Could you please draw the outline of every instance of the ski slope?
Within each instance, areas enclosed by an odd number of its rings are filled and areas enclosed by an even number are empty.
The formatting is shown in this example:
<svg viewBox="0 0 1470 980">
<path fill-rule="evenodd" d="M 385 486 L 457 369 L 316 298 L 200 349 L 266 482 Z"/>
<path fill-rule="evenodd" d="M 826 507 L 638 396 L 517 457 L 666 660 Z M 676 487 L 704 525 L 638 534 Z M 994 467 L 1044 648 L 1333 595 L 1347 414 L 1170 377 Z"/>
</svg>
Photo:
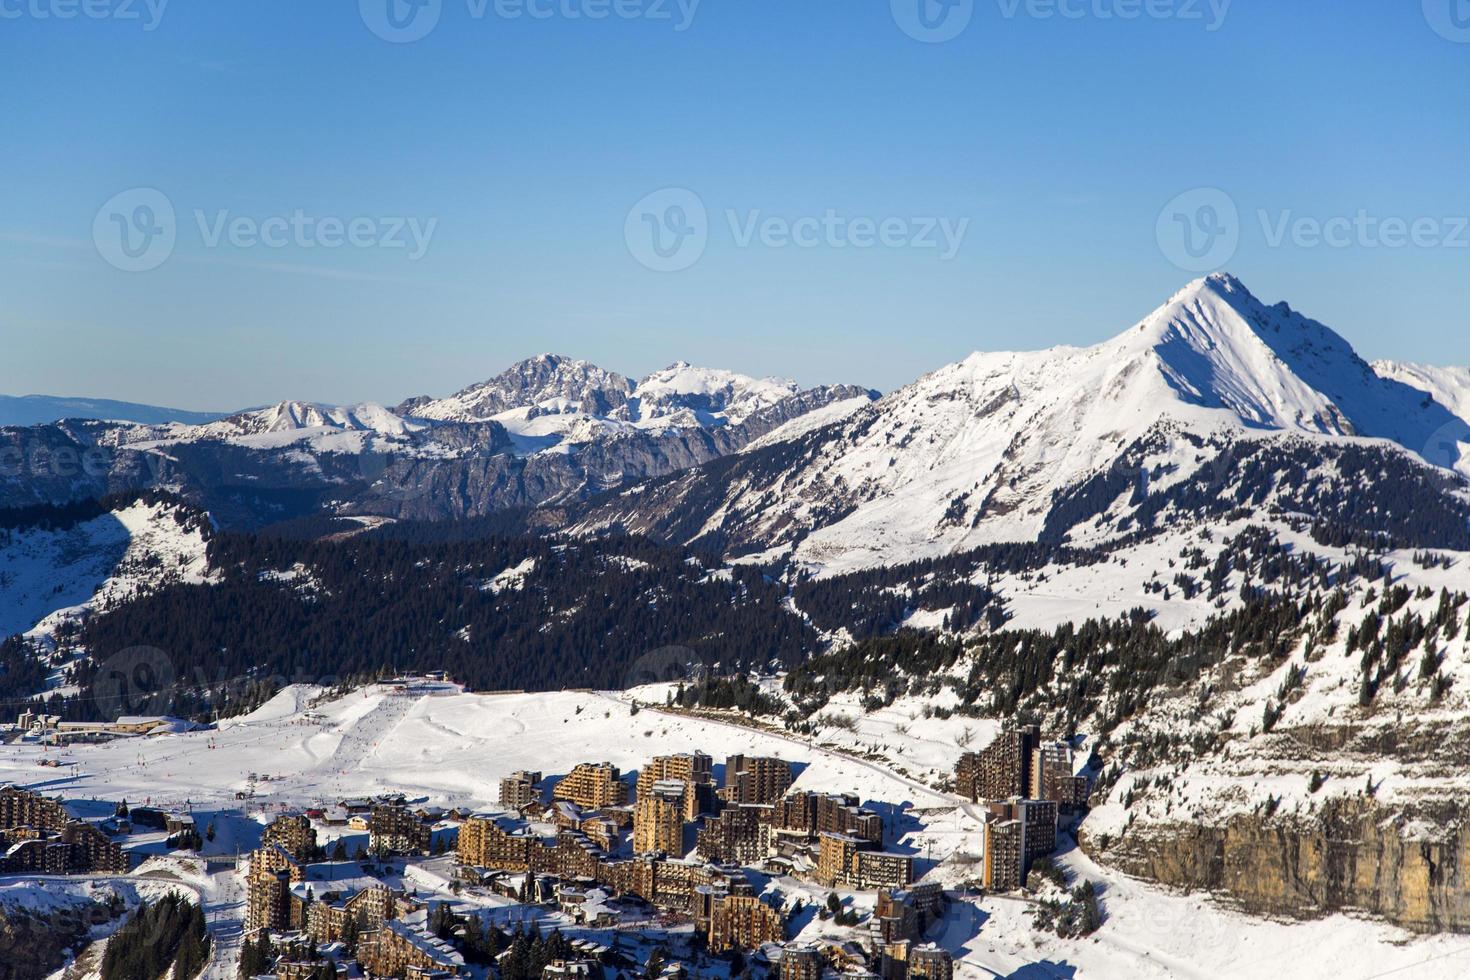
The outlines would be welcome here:
<svg viewBox="0 0 1470 980">
<path fill-rule="evenodd" d="M 452 685 L 422 683 L 403 693 L 382 685 L 331 698 L 318 688 L 293 686 L 250 715 L 224 723 L 218 730 L 50 750 L 34 745 L 0 745 L 0 780 L 34 784 L 65 797 L 185 806 L 220 829 L 211 853 L 248 848 L 262 821 L 278 811 L 393 789 L 435 804 L 494 808 L 499 778 L 519 768 L 539 769 L 553 780 L 581 761 L 609 760 L 631 778 L 650 756 L 702 748 L 719 760 L 734 752 L 781 755 L 799 767 L 798 789 L 853 791 L 886 816 L 893 847 L 916 853 L 930 878 L 954 886 L 975 877 L 979 829 L 970 806 L 925 785 L 920 776 L 958 753 L 961 742 L 978 748 L 992 736 L 989 729 L 968 730 L 956 719 L 927 719 L 906 702 L 858 721 L 844 745 L 827 729 L 815 742 L 645 707 L 635 712 L 631 695 L 595 692 L 471 695 Z M 1459 977 L 1470 963 L 1470 936 L 1416 937 L 1377 922 L 1337 915 L 1306 923 L 1262 921 L 1240 915 L 1203 896 L 1175 894 L 1098 867 L 1075 849 L 1060 858 L 1074 873 L 1102 884 L 1106 922 L 1096 934 L 1083 940 L 1064 940 L 1032 930 L 1026 900 L 1003 897 L 959 899 L 932 936 L 956 954 L 959 978 L 1254 978 L 1366 980 L 1396 971 L 1411 977 Z M 223 871 L 202 883 L 209 895 L 214 930 L 227 934 L 239 900 Z M 768 879 L 767 889 L 817 895 L 809 883 Z M 831 925 L 814 919 L 804 925 L 804 939 Z M 49 756 L 64 763 L 60 769 L 39 769 L 36 762 Z M 865 909 L 873 896 L 855 895 L 849 901 Z M 234 796 L 253 787 L 255 796 L 242 802 Z M 653 689 L 634 693 L 655 700 L 662 694 Z"/>
</svg>

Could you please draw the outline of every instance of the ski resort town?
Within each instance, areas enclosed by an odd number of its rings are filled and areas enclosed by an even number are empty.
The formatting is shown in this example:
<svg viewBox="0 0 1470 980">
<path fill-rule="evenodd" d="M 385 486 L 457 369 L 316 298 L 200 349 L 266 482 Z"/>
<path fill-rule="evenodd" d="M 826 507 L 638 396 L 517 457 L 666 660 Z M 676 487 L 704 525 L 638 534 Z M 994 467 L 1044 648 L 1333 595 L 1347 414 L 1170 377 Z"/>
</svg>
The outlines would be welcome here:
<svg viewBox="0 0 1470 980">
<path fill-rule="evenodd" d="M 778 976 L 783 980 L 818 980 L 822 977 L 952 980 L 954 951 L 928 940 L 955 890 L 925 876 L 936 864 L 899 839 L 906 806 L 864 806 L 858 794 L 796 788 L 801 765 L 773 756 L 730 754 L 721 766 L 698 750 L 652 757 L 634 774 L 608 762 L 578 761 L 558 778 L 523 770 L 503 774 L 494 810 L 433 806 L 396 792 L 325 801 L 296 811 L 257 815 L 233 866 L 244 886 L 233 975 L 298 980 L 373 977 L 431 980 L 461 976 L 527 980 L 601 980 L 605 977 Z M 982 751 L 961 754 L 954 769 L 958 797 L 978 804 L 980 860 L 963 888 L 971 893 L 1015 891 L 1044 871 L 1060 827 L 1084 809 L 1088 780 L 1076 775 L 1068 742 L 1042 742 L 1035 726 L 1004 731 Z M 212 850 L 217 814 L 201 829 L 192 814 L 123 801 L 81 806 L 12 784 L 0 790 L 0 830 L 6 843 L 0 873 L 46 875 L 126 875 L 148 860 Z M 1095 898 L 1078 917 L 1098 924 Z"/>
</svg>

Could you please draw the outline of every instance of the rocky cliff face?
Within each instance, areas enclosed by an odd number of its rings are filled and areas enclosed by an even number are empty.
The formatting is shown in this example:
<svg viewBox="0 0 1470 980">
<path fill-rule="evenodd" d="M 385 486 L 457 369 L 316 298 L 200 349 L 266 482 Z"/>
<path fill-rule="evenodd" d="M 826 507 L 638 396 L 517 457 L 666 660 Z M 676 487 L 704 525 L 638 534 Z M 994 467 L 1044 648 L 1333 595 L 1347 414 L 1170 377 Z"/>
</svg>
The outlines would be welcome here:
<svg viewBox="0 0 1470 980">
<path fill-rule="evenodd" d="M 1133 828 L 1116 842 L 1083 833 L 1083 847 L 1129 874 L 1189 890 L 1209 890 L 1230 899 L 1252 914 L 1309 917 L 1345 910 L 1358 910 L 1382 917 L 1402 927 L 1419 932 L 1470 931 L 1470 843 L 1460 828 L 1461 806 L 1445 802 L 1434 813 L 1392 813 L 1367 798 L 1336 801 L 1313 823 L 1272 819 L 1259 814 L 1239 815 L 1218 828 L 1180 823 Z"/>
<path fill-rule="evenodd" d="M 501 452 L 446 459 L 398 457 L 376 478 L 370 489 L 343 507 L 343 512 L 430 520 L 484 516 L 502 510 L 550 505 L 552 509 L 636 480 L 668 475 L 736 452 L 791 420 L 837 402 L 873 396 L 868 390 L 851 386 L 830 386 L 803 392 L 755 413 L 739 424 L 708 428 L 686 427 L 645 430 L 631 429 L 560 452 L 545 452 L 523 457 Z"/>
<path fill-rule="evenodd" d="M 62 907 L 43 914 L 20 908 L 0 906 L 0 980 L 39 980 L 50 975 L 65 963 L 69 952 L 83 943 L 92 924 L 106 921 L 109 917 L 105 906 L 93 905 L 89 907 Z"/>
<path fill-rule="evenodd" d="M 595 427 L 589 441 L 567 440 L 542 452 L 518 453 L 505 427 L 495 421 L 407 421 L 378 412 L 371 432 L 355 416 L 322 426 L 315 406 L 284 406 L 188 431 L 105 422 L 71 421 L 25 429 L 0 427 L 0 509 L 69 501 L 140 489 L 167 488 L 208 509 L 221 526 L 250 528 L 324 511 L 432 520 L 483 516 L 502 510 L 574 502 L 630 481 L 666 475 L 736 452 L 789 421 L 834 403 L 876 395 L 855 386 L 827 386 L 800 392 L 753 412 L 736 424 Z M 274 421 L 288 413 L 301 439 L 275 439 Z"/>
</svg>

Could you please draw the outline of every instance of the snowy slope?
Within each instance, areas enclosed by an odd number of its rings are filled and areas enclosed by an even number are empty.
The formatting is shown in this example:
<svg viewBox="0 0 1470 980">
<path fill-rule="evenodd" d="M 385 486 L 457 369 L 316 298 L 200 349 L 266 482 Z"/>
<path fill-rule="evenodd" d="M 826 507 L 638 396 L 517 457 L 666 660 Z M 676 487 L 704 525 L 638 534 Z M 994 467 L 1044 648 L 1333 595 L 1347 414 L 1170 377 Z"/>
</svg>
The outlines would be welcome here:
<svg viewBox="0 0 1470 980">
<path fill-rule="evenodd" d="M 681 361 L 636 382 L 585 361 L 545 353 L 512 366 L 502 374 L 443 399 L 416 398 L 402 404 L 397 411 L 412 418 L 457 421 L 493 420 L 506 428 L 521 455 L 547 450 L 566 452 L 570 447 L 612 438 L 637 430 L 701 429 L 736 425 L 801 393 L 795 382 L 782 379 L 756 379 L 727 370 L 702 368 Z"/>
<path fill-rule="evenodd" d="M 1461 418 L 1470 418 L 1470 367 L 1440 367 L 1391 361 L 1377 361 L 1372 364 L 1373 370 L 1383 378 L 1402 383 L 1423 392 Z"/>
<path fill-rule="evenodd" d="M 256 449 L 277 449 L 300 443 L 317 452 L 359 453 L 370 446 L 405 443 L 409 436 L 428 430 L 428 423 L 404 419 L 383 406 L 371 403 L 337 407 L 298 401 L 286 401 L 263 409 L 248 411 L 202 425 L 174 425 L 146 432 L 133 431 L 125 440 L 125 444 L 139 448 L 150 448 L 178 443 L 219 442 Z"/>
<path fill-rule="evenodd" d="M 979 353 L 928 375 L 816 435 L 798 464 L 753 462 L 719 489 L 679 477 L 663 490 L 665 508 L 676 511 L 684 494 L 709 508 L 695 536 L 721 534 L 754 548 L 788 545 L 798 560 L 830 571 L 967 550 L 988 542 L 1036 540 L 1058 493 L 1116 465 L 1127 450 L 1142 445 L 1148 452 L 1128 465 L 1154 471 L 1155 486 L 1165 486 L 1200 468 L 1202 441 L 1261 440 L 1287 434 L 1310 440 L 1386 440 L 1435 463 L 1467 470 L 1462 453 L 1470 431 L 1464 419 L 1417 388 L 1374 372 L 1339 336 L 1281 304 L 1267 307 L 1233 277 L 1219 274 L 1191 283 L 1145 319 L 1114 339 L 1090 348 L 1065 347 L 1030 353 Z M 638 527 L 650 498 L 642 487 L 589 518 L 589 528 L 616 521 Z"/>
<path fill-rule="evenodd" d="M 761 409 L 769 407 L 799 392 L 796 382 L 785 379 L 756 379 L 730 371 L 695 367 L 685 362 L 678 362 L 641 380 L 636 386 L 623 414 L 630 421 L 640 421 L 685 417 L 698 424 L 739 423 Z"/>
<path fill-rule="evenodd" d="M 242 807 L 264 820 L 278 812 L 391 789 L 438 804 L 494 807 L 498 778 L 518 768 L 537 769 L 553 780 L 579 762 L 606 759 L 620 766 L 630 781 L 650 756 L 700 748 L 720 759 L 732 752 L 778 754 L 802 766 L 797 788 L 857 792 L 865 801 L 886 809 L 899 834 L 890 846 L 923 856 L 926 875 L 952 886 L 975 875 L 977 825 L 974 809 L 941 792 L 926 790 L 882 760 L 860 759 L 806 740 L 791 739 L 716 721 L 674 716 L 648 707 L 634 715 L 625 697 L 589 692 L 487 696 L 464 694 L 449 685 L 425 685 L 404 696 L 376 686 L 324 701 L 318 688 L 292 687 L 250 716 L 228 722 L 216 731 L 48 751 L 33 745 L 0 745 L 0 780 L 32 781 L 42 753 L 59 758 L 66 796 L 169 806 L 189 802 L 196 817 L 243 829 Z M 1470 945 L 1464 936 L 1419 937 L 1370 921 L 1338 914 L 1306 923 L 1252 919 L 1200 895 L 1183 895 L 1139 882 L 1096 865 L 1074 849 L 1060 859 L 1072 872 L 1103 885 L 1104 926 L 1087 939 L 1065 940 L 1031 929 L 1029 902 L 1009 896 L 956 896 L 944 920 L 929 937 L 956 955 L 958 977 L 1254 978 L 1267 972 L 1291 980 L 1373 976 L 1388 971 L 1433 978 L 1461 976 Z M 953 723 L 899 715 L 897 705 L 883 739 L 902 742 L 899 753 L 946 763 L 962 749 Z M 820 904 L 828 891 L 794 879 L 756 876 L 760 888 Z M 812 917 L 801 926 L 804 939 L 823 935 L 832 925 Z M 845 894 L 852 906 L 871 910 L 873 893 Z M 250 787 L 257 795 L 242 804 L 234 794 Z"/>
<path fill-rule="evenodd" d="M 198 582 L 206 580 L 208 573 L 204 538 L 196 520 L 169 505 L 137 503 L 62 531 L 32 528 L 0 532 L 0 637 L 25 632 L 44 640 L 62 621 L 84 615 L 93 608 L 129 597 L 141 589 L 169 580 Z"/>
<path fill-rule="evenodd" d="M 586 361 L 548 353 L 518 363 L 492 379 L 469 387 L 443 399 L 414 399 L 401 405 L 399 411 L 420 418 L 459 421 L 478 421 L 490 419 L 511 410 L 534 407 L 556 413 L 572 412 L 604 416 L 626 403 L 633 384 L 622 376 L 602 369 Z"/>
</svg>

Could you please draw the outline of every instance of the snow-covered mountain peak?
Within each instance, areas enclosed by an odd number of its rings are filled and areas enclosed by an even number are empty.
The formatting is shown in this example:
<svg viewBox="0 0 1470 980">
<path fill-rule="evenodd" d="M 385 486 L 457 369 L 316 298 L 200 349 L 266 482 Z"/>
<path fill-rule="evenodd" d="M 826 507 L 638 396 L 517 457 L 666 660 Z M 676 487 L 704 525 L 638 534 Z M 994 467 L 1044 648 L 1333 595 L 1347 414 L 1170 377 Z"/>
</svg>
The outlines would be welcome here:
<svg viewBox="0 0 1470 980">
<path fill-rule="evenodd" d="M 374 403 L 363 403 L 352 406 L 330 406 L 298 401 L 286 401 L 264 409 L 234 417 L 243 427 L 255 423 L 257 431 L 277 432 L 307 429 L 335 429 L 347 431 L 363 431 L 400 435 L 410 430 L 409 424 L 384 406 Z"/>
<path fill-rule="evenodd" d="M 704 420 L 705 424 L 738 423 L 757 411 L 775 404 L 798 393 L 800 389 L 793 380 L 773 378 L 757 379 L 727 370 L 696 367 L 685 361 L 679 361 L 666 368 L 652 373 L 637 384 L 623 415 L 632 421 L 650 420 L 691 412 Z"/>
<path fill-rule="evenodd" d="M 517 409 L 530 408 L 556 413 L 579 412 L 591 415 L 607 415 L 625 403 L 632 390 L 632 383 L 626 378 L 583 360 L 547 353 L 518 362 L 494 378 L 468 387 L 444 399 L 416 399 L 399 409 L 421 418 L 461 421 L 482 421 Z"/>
<path fill-rule="evenodd" d="M 697 532 L 755 546 L 791 545 L 799 559 L 832 570 L 955 552 L 994 542 L 1032 541 L 1064 525 L 1051 515 L 1059 500 L 1111 472 L 1122 480 L 1098 483 L 1113 493 L 1130 484 L 1129 473 L 1148 472 L 1155 491 L 1188 479 L 1226 446 L 1269 439 L 1384 438 L 1433 463 L 1467 470 L 1461 456 L 1470 448 L 1470 425 L 1411 379 L 1376 374 L 1340 335 L 1281 304 L 1267 307 L 1233 276 L 1217 275 L 1195 281 L 1125 332 L 1092 347 L 1061 347 L 1033 352 L 983 352 L 938 370 L 853 413 L 842 424 L 813 434 L 804 459 L 768 468 L 752 456 L 749 477 L 732 480 L 708 516 L 685 519 Z M 632 495 L 626 508 L 608 508 L 622 525 L 637 526 Z M 699 500 L 708 487 L 687 491 Z"/>
<path fill-rule="evenodd" d="M 1131 331 L 1111 343 L 1124 352 L 1146 347 L 1157 357 L 1160 372 L 1181 402 L 1206 408 L 1228 410 L 1249 428 L 1282 429 L 1337 436 L 1363 436 L 1389 439 L 1439 465 L 1462 468 L 1459 445 L 1470 436 L 1458 397 L 1434 397 L 1444 392 L 1403 372 L 1376 372 L 1340 334 L 1281 303 L 1266 306 L 1235 277 L 1218 274 L 1193 282 Z"/>
<path fill-rule="evenodd" d="M 375 402 L 342 407 L 290 399 L 264 408 L 250 410 L 202 425 L 131 426 L 115 428 L 107 437 L 115 444 L 142 451 L 154 451 L 185 444 L 219 443 L 266 451 L 300 446 L 312 452 L 355 454 L 376 448 L 405 445 L 432 425 L 428 422 L 404 417 Z"/>
</svg>

